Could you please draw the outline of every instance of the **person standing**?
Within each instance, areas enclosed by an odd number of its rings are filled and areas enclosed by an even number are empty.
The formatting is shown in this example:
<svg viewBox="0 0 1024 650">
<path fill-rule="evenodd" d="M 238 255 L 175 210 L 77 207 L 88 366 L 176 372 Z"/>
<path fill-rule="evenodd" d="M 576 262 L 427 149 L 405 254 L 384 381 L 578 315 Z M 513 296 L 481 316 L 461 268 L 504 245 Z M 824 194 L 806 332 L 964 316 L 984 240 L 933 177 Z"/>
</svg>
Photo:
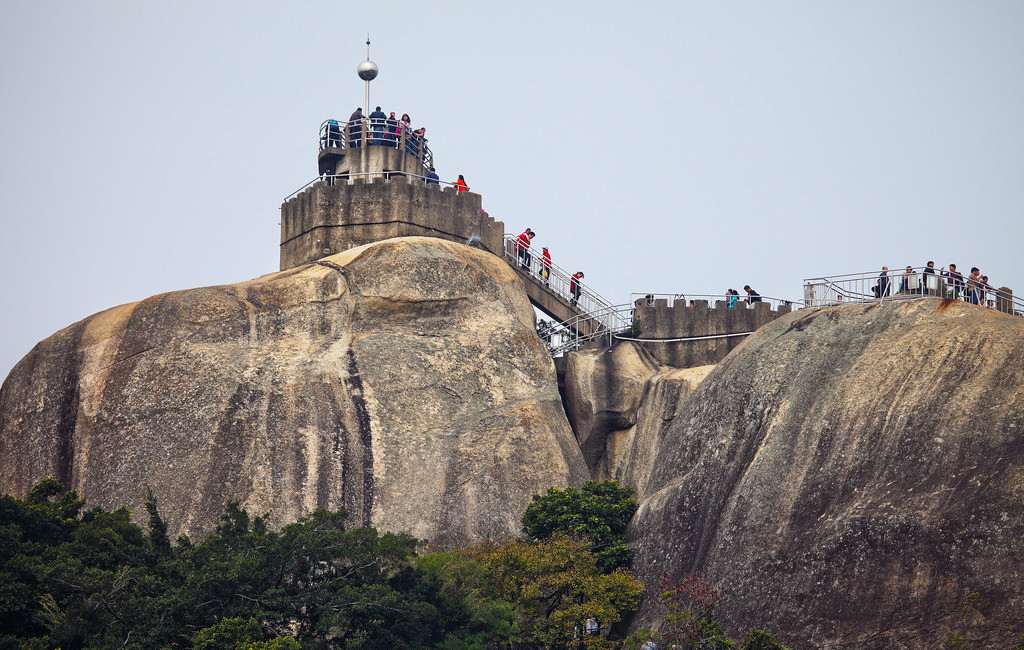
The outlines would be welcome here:
<svg viewBox="0 0 1024 650">
<path fill-rule="evenodd" d="M 394 111 L 392 111 L 385 122 L 385 137 L 388 147 L 397 148 L 399 122 Z"/>
<path fill-rule="evenodd" d="M 746 302 L 750 303 L 761 302 L 762 300 L 761 296 L 754 290 L 749 285 L 745 285 L 744 289 L 748 296 Z"/>
<path fill-rule="evenodd" d="M 581 280 L 583 279 L 584 275 L 582 271 L 578 271 L 571 276 L 570 285 L 570 292 L 572 295 L 572 299 L 570 300 L 570 304 L 575 307 L 578 303 L 581 293 Z"/>
<path fill-rule="evenodd" d="M 361 106 L 350 116 L 348 127 L 349 132 L 350 148 L 357 148 L 361 146 L 362 130 L 362 124 L 364 117 Z"/>
<path fill-rule="evenodd" d="M 876 298 L 883 298 L 889 296 L 889 285 L 888 268 L 887 266 L 883 266 L 877 282 L 871 289 Z"/>
<path fill-rule="evenodd" d="M 371 128 L 374 133 L 374 138 L 372 144 L 378 146 L 382 146 L 384 143 L 384 139 L 383 135 L 385 124 L 387 118 L 386 114 L 382 111 L 380 106 L 377 106 L 373 112 L 369 115 L 369 119 Z"/>
<path fill-rule="evenodd" d="M 339 123 L 334 119 L 329 119 L 327 123 L 326 146 L 332 148 L 341 146 L 341 128 Z"/>
<path fill-rule="evenodd" d="M 928 261 L 927 264 L 922 273 L 923 286 L 922 287 L 922 293 L 929 295 L 938 295 L 938 278 L 934 266 L 934 261 Z"/>
<path fill-rule="evenodd" d="M 964 277 L 957 270 L 956 264 L 951 263 L 948 268 L 949 270 L 943 274 L 951 288 L 952 298 L 956 299 L 960 299 L 964 289 Z"/>
<path fill-rule="evenodd" d="M 967 302 L 977 305 L 981 304 L 982 291 L 981 288 L 981 276 L 979 267 L 972 267 L 971 272 L 967 279 Z"/>
<path fill-rule="evenodd" d="M 549 251 L 547 247 L 542 247 L 542 276 L 545 286 L 549 286 L 549 280 L 551 265 L 552 264 Z"/>
<path fill-rule="evenodd" d="M 470 190 L 464 179 L 463 175 L 460 174 L 454 184 L 457 194 L 462 194 L 460 193 Z"/>
<path fill-rule="evenodd" d="M 427 175 L 426 174 L 427 179 L 426 184 L 439 184 L 439 177 L 436 173 L 434 167 L 431 167 Z"/>
<path fill-rule="evenodd" d="M 531 262 L 531 256 L 529 252 L 530 244 L 535 234 L 528 226 L 524 232 L 519 235 L 517 239 L 518 257 L 521 268 L 529 270 Z"/>
<path fill-rule="evenodd" d="M 979 287 L 980 293 L 980 304 L 993 307 L 993 301 L 988 299 L 987 296 L 994 291 L 993 287 L 989 284 L 987 275 L 983 275 L 980 279 Z"/>
</svg>

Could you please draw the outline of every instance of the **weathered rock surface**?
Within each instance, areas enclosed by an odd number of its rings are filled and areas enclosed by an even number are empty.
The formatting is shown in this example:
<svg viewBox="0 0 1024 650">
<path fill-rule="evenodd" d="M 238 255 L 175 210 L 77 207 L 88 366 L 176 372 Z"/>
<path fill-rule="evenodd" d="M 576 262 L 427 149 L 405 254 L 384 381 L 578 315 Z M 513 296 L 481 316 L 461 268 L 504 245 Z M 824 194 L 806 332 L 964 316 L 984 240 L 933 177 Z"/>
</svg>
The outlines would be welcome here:
<svg viewBox="0 0 1024 650">
<path fill-rule="evenodd" d="M 759 330 L 712 371 L 678 412 L 657 452 L 647 492 L 629 529 L 635 569 L 646 584 L 655 584 L 663 571 L 674 581 L 700 572 L 722 591 L 724 625 L 737 637 L 750 625 L 779 632 L 780 641 L 795 648 L 940 648 L 944 635 L 957 629 L 972 639 L 990 635 L 983 647 L 1010 648 L 1024 629 L 1024 320 L 960 302 L 931 300 L 867 306 L 853 305 L 787 315 Z M 985 617 L 976 614 L 965 623 L 953 610 L 971 592 L 978 592 Z M 652 603 L 646 602 L 636 625 L 652 621 Z"/>
<path fill-rule="evenodd" d="M 678 407 L 714 366 L 680 369 L 661 367 L 644 348 L 631 342 L 621 342 L 610 348 L 581 350 L 567 354 L 565 385 L 567 414 L 594 480 L 612 479 L 633 488 L 639 499 L 643 496 L 657 448 L 674 418 Z"/>
<path fill-rule="evenodd" d="M 19 496 L 49 474 L 77 489 L 93 506 L 130 506 L 138 515 L 146 486 L 151 486 L 173 533 L 203 534 L 213 528 L 228 499 L 238 499 L 254 513 L 271 512 L 273 524 L 286 523 L 315 508 L 348 507 L 353 523 L 412 533 L 442 546 L 518 534 L 520 516 L 531 496 L 553 486 L 583 483 L 588 473 L 562 409 L 552 362 L 534 331 L 534 313 L 514 272 L 496 257 L 472 248 L 432 238 L 411 237 L 384 241 L 240 284 L 168 293 L 96 314 L 59 332 L 36 346 L 14 369 L 0 392 L 0 489 Z"/>
</svg>

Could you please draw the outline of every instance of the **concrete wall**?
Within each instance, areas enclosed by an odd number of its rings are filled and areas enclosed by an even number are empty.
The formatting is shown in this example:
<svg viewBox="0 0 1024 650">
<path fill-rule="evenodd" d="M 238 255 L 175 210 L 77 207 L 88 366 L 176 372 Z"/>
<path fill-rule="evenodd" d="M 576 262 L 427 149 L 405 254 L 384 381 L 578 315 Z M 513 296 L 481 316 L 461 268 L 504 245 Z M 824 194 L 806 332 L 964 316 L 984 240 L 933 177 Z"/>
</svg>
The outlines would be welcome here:
<svg viewBox="0 0 1024 650">
<path fill-rule="evenodd" d="M 647 305 L 645 299 L 637 300 L 635 317 L 639 319 L 641 331 L 639 339 L 668 339 L 750 332 L 791 311 L 791 306 L 782 306 L 775 312 L 767 302 L 758 302 L 751 305 L 738 300 L 730 310 L 725 301 L 718 301 L 714 308 L 710 308 L 707 301 L 697 300 L 693 308 L 681 301 L 669 307 L 665 299 L 655 300 L 653 305 Z M 640 343 L 662 365 L 685 368 L 717 363 L 744 340 L 745 336 L 730 337 L 666 343 L 662 342 Z"/>
<path fill-rule="evenodd" d="M 473 235 L 481 236 L 481 246 L 501 258 L 504 224 L 497 222 L 481 210 L 481 195 L 470 192 L 456 193 L 454 188 L 423 184 L 395 175 L 389 181 L 382 178 L 354 178 L 351 185 L 340 181 L 331 187 L 325 181 L 317 183 L 282 205 L 281 212 L 281 271 L 363 244 L 401 236 L 432 236 L 463 243 Z"/>
<path fill-rule="evenodd" d="M 318 155 L 318 175 L 328 174 L 353 174 L 383 172 L 384 170 L 399 171 L 424 177 L 428 170 L 424 166 L 423 161 L 419 156 L 408 154 L 404 139 L 399 143 L 403 145 L 401 149 L 385 146 L 372 145 L 346 149 L 336 148 L 322 149 Z"/>
</svg>

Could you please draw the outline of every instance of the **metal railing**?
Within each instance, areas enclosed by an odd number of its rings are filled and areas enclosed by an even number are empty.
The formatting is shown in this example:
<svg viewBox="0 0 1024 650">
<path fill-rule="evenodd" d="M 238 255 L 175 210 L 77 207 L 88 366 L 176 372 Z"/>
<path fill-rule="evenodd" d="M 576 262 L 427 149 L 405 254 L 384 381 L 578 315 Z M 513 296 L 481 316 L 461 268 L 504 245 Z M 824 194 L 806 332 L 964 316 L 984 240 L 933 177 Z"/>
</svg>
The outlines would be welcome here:
<svg viewBox="0 0 1024 650">
<path fill-rule="evenodd" d="M 666 300 L 667 306 L 672 307 L 678 303 L 682 303 L 687 306 L 696 301 L 706 301 L 709 308 L 714 308 L 717 302 L 724 302 L 733 305 L 733 308 L 750 308 L 753 303 L 749 302 L 749 298 L 744 294 L 733 296 L 723 294 L 659 293 L 649 293 L 635 292 L 630 294 L 632 304 L 638 305 L 645 301 L 648 305 L 654 306 L 656 300 Z M 754 302 L 764 302 L 769 304 L 772 310 L 777 310 L 781 306 L 791 306 L 797 309 L 802 305 L 797 301 L 764 296 L 758 296 Z"/>
<path fill-rule="evenodd" d="M 432 166 L 432 153 L 426 144 L 427 140 L 409 129 L 404 123 L 393 119 L 364 118 L 347 122 L 331 119 L 326 120 L 321 124 L 319 132 L 319 149 L 353 149 L 371 146 L 379 146 L 401 150 L 417 158 L 426 170 Z"/>
<path fill-rule="evenodd" d="M 631 327 L 632 305 L 610 305 L 594 312 L 584 313 L 564 322 L 547 322 L 538 329 L 538 333 L 546 343 L 552 357 L 560 356 L 566 352 L 577 350 L 592 341 L 604 338 L 607 345 L 611 345 L 617 335 L 630 331 Z M 604 325 L 610 323 L 611 327 Z"/>
<path fill-rule="evenodd" d="M 426 176 L 396 171 L 387 171 L 385 172 L 367 172 L 332 174 L 325 174 L 309 181 L 302 186 L 285 197 L 282 202 L 287 202 L 301 193 L 308 188 L 318 183 L 324 183 L 328 186 L 341 185 L 353 185 L 356 178 L 380 178 L 387 181 L 404 178 L 408 184 L 428 185 L 433 184 L 444 186 L 455 186 L 454 182 L 431 179 Z"/>
<path fill-rule="evenodd" d="M 554 263 L 546 263 L 541 252 L 527 246 L 522 246 L 517 236 L 506 233 L 504 237 L 504 255 L 509 264 L 527 273 L 538 283 L 567 301 L 585 315 L 601 314 L 595 322 L 606 329 L 620 329 L 629 325 L 629 320 L 620 320 L 615 314 L 611 303 L 591 290 L 583 281 L 574 280 L 571 273 Z"/>
<path fill-rule="evenodd" d="M 804 279 L 804 292 L 803 307 L 821 307 L 852 303 L 883 302 L 889 300 L 908 300 L 934 297 L 955 299 L 991 308 L 1001 312 L 1024 317 L 1024 300 L 971 277 L 928 267 L 907 267 L 903 270 L 878 272 L 874 271 Z"/>
</svg>

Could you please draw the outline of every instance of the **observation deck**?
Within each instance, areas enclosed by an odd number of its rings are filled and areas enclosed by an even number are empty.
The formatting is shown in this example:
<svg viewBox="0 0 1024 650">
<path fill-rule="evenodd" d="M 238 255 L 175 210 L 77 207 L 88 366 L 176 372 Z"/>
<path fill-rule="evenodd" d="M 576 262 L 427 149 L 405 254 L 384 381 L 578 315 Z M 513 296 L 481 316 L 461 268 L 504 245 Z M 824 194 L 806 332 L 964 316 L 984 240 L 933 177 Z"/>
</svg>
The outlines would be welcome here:
<svg viewBox="0 0 1024 650">
<path fill-rule="evenodd" d="M 388 173 L 426 175 L 433 163 L 433 157 L 425 138 L 411 132 L 399 121 L 388 119 L 365 119 L 346 122 L 328 118 L 321 124 L 319 134 L 318 175 L 335 175 L 343 178 L 355 174 Z"/>
</svg>

